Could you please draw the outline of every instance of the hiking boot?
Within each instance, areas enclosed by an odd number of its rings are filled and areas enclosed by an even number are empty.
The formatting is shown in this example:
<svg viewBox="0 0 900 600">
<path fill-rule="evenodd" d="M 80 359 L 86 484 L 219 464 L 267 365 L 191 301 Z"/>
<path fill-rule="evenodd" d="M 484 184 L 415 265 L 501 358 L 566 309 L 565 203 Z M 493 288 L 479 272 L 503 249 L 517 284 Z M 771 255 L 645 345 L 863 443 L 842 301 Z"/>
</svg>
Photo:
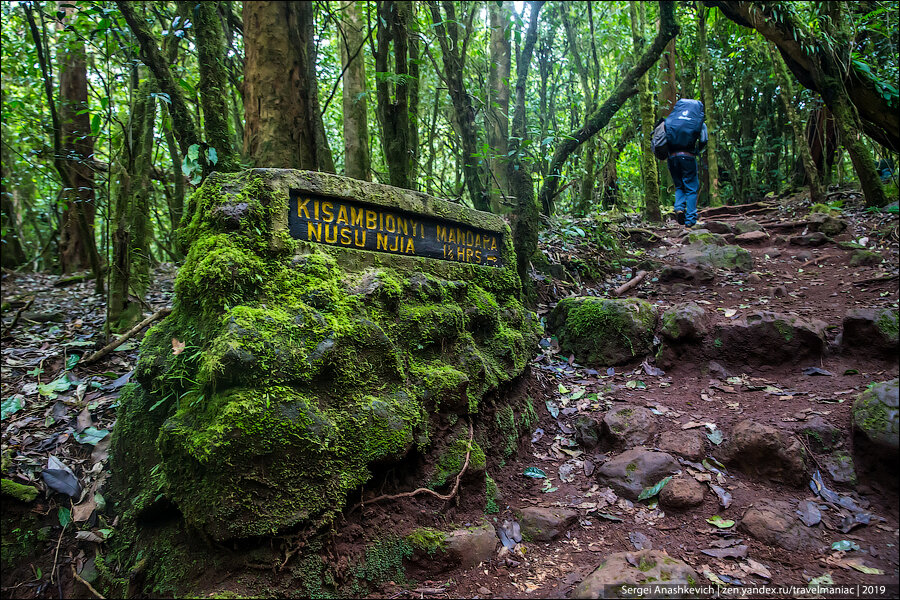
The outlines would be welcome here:
<svg viewBox="0 0 900 600">
<path fill-rule="evenodd" d="M 679 225 L 684 225 L 685 223 L 685 211 L 677 210 L 679 211 L 675 211 L 675 216 L 676 220 Z"/>
</svg>

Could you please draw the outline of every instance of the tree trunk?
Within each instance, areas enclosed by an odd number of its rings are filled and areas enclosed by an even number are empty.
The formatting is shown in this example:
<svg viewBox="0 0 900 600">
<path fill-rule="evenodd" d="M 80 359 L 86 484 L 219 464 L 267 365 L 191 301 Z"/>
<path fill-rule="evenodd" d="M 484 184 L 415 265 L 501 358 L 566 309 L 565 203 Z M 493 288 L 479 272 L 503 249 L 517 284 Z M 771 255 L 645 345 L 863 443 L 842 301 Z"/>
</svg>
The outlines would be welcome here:
<svg viewBox="0 0 900 600">
<path fill-rule="evenodd" d="M 150 97 L 151 81 L 146 79 L 136 90 L 129 123 L 122 133 L 123 145 L 119 154 L 121 158 L 118 187 L 114 207 L 113 255 L 110 273 L 109 309 L 107 325 L 110 332 L 119 332 L 128 329 L 142 319 L 142 300 L 148 288 L 150 275 L 149 260 L 149 242 L 152 236 L 152 224 L 150 220 L 150 179 L 154 141 L 155 99 Z"/>
<path fill-rule="evenodd" d="M 409 52 L 409 23 L 411 15 L 411 6 L 409 2 L 399 2 L 391 0 L 377 2 L 377 17 L 375 66 L 376 70 L 377 113 L 382 131 L 383 149 L 391 185 L 412 190 L 414 186 L 411 176 L 412 158 L 414 154 L 411 138 L 409 95 L 410 91 Z M 389 60 L 393 45 L 394 71 L 390 71 Z"/>
<path fill-rule="evenodd" d="M 208 153 L 207 157 L 214 156 L 210 170 L 232 172 L 240 169 L 240 164 L 235 151 L 232 146 L 232 132 L 229 121 L 228 90 L 229 85 L 223 61 L 226 55 L 222 24 L 218 14 L 218 2 L 206 1 L 197 3 L 194 9 L 194 22 L 199 68 L 199 92 L 203 115 L 205 146 L 202 151 L 207 154 L 209 148 L 213 148 L 216 154 Z"/>
<path fill-rule="evenodd" d="M 673 36 L 666 46 L 662 54 L 660 62 L 660 104 L 659 109 L 661 118 L 667 117 L 673 108 L 678 98 L 678 89 L 675 40 Z"/>
<path fill-rule="evenodd" d="M 366 36 L 363 35 L 363 26 L 356 8 L 356 0 L 341 0 L 341 58 L 344 71 L 343 78 L 343 126 L 345 157 L 345 176 L 371 182 L 368 140 L 365 59 L 363 51 Z"/>
<path fill-rule="evenodd" d="M 812 157 L 811 152 L 804 135 L 802 122 L 793 104 L 794 95 L 792 85 L 786 68 L 783 61 L 774 44 L 768 43 L 770 51 L 776 80 L 780 88 L 780 93 L 790 125 L 794 133 L 795 143 L 801 158 L 809 185 L 811 200 L 815 203 L 824 202 L 825 195 L 818 171 Z"/>
<path fill-rule="evenodd" d="M 23 241 L 21 225 L 21 214 L 12 189 L 13 185 L 10 179 L 11 169 L 11 162 L 7 144 L 3 143 L 0 147 L 0 231 L 2 231 L 2 240 L 0 240 L 0 260 L 4 269 L 14 269 L 25 263 L 26 259 L 23 247 Z M 2 127 L 3 138 L 8 140 L 5 122 Z M 5 104 L 5 98 L 1 98 L 0 103 Z M 0 89 L 0 96 L 4 96 L 4 91 Z"/>
<path fill-rule="evenodd" d="M 531 259 L 538 250 L 538 237 L 540 222 L 540 213 L 535 199 L 530 164 L 524 160 L 520 150 L 527 135 L 525 116 L 526 105 L 525 101 L 527 77 L 537 36 L 537 27 L 539 14 L 544 1 L 531 1 L 530 6 L 530 21 L 522 49 L 518 56 L 514 111 L 510 144 L 511 157 L 508 175 L 511 193 L 516 200 L 516 206 L 512 221 L 513 239 L 517 263 L 517 271 L 523 287 L 523 295 L 526 300 L 533 302 L 534 293 L 529 274 Z"/>
<path fill-rule="evenodd" d="M 63 212 L 59 254 L 61 266 L 64 273 L 90 268 L 99 281 L 97 285 L 98 293 L 102 291 L 101 264 L 95 241 L 94 222 L 96 212 L 94 178 L 90 164 L 93 160 L 94 139 L 91 133 L 91 117 L 88 106 L 86 56 L 84 44 L 64 36 L 60 47 L 59 84 L 59 109 L 60 139 L 64 168 L 66 172 L 64 197 L 65 208 Z M 66 8 L 67 18 L 73 9 Z"/>
<path fill-rule="evenodd" d="M 539 195 L 543 211 L 547 214 L 552 214 L 554 199 L 560 182 L 562 166 L 573 152 L 588 139 L 606 126 L 611 118 L 626 101 L 637 92 L 637 81 L 652 65 L 658 58 L 666 44 L 677 35 L 678 31 L 673 4 L 668 2 L 660 2 L 660 29 L 653 42 L 637 63 L 628 72 L 607 100 L 589 116 L 583 126 L 565 137 L 555 151 L 545 180 Z"/>
<path fill-rule="evenodd" d="M 706 149 L 706 156 L 708 179 L 709 204 L 714 207 L 722 204 L 719 191 L 717 111 L 718 109 L 712 84 L 712 69 L 707 45 L 706 28 L 707 15 L 708 9 L 701 4 L 697 6 L 698 16 L 698 36 L 700 79 L 708 132 L 708 143 Z"/>
<path fill-rule="evenodd" d="M 637 97 L 639 105 L 641 135 L 640 139 L 643 183 L 645 201 L 644 218 L 652 222 L 661 222 L 661 215 L 659 201 L 659 185 L 655 163 L 656 159 L 652 151 L 652 134 L 654 122 L 654 115 L 653 96 L 649 87 L 649 73 L 644 73 L 638 81 L 638 93 Z M 629 5 L 635 58 L 639 57 L 645 44 L 643 31 L 646 19 L 644 3 L 630 0 Z"/>
<path fill-rule="evenodd" d="M 447 87 L 454 113 L 454 124 L 461 144 L 463 177 L 471 200 L 477 210 L 490 211 L 490 198 L 485 186 L 486 164 L 485 157 L 480 156 L 479 133 L 471 98 L 466 89 L 463 78 L 468 38 L 476 6 L 471 7 L 466 26 L 462 29 L 467 33 L 465 39 L 460 39 L 460 23 L 457 19 L 454 3 L 448 0 L 442 2 L 445 14 L 442 16 L 436 0 L 430 0 L 428 4 L 433 18 L 434 30 L 441 47 L 443 64 L 442 78 Z"/>
<path fill-rule="evenodd" d="M 509 112 L 511 60 L 511 48 L 510 41 L 512 2 L 505 0 L 501 3 L 495 2 L 488 3 L 491 32 L 490 37 L 490 57 L 488 105 L 486 109 L 488 143 L 491 150 L 490 170 L 492 175 L 491 196 L 491 210 L 496 213 L 500 212 L 503 198 L 510 194 L 507 175 L 508 167 Z"/>
<path fill-rule="evenodd" d="M 245 59 L 244 74 L 245 152 L 257 166 L 263 167 L 334 171 L 333 160 L 324 138 L 324 126 L 320 110 L 315 72 L 315 51 L 313 35 L 313 4 L 306 2 L 269 1 L 244 1 L 243 8 Z"/>
</svg>

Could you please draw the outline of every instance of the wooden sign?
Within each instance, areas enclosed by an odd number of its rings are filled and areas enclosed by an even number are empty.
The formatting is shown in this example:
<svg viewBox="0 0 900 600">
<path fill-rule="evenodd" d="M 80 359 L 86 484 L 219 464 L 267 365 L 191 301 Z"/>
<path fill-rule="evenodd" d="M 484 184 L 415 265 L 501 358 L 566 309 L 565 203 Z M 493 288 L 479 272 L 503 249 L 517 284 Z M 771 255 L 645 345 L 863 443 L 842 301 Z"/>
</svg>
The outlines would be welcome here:
<svg viewBox="0 0 900 600">
<path fill-rule="evenodd" d="M 460 223 L 424 215 L 357 201 L 320 196 L 291 190 L 289 204 L 289 230 L 292 237 L 304 241 L 356 249 L 432 258 L 478 265 L 502 267 L 501 251 L 503 234 L 479 229 Z"/>
</svg>

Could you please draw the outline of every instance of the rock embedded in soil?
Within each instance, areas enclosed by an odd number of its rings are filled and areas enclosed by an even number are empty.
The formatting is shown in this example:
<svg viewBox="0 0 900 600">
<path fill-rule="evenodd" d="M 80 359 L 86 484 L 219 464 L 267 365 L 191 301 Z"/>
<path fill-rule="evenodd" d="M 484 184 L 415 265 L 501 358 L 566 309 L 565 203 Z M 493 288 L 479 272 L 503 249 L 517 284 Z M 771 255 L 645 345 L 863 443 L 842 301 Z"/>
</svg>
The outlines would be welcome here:
<svg viewBox="0 0 900 600">
<path fill-rule="evenodd" d="M 740 244 L 752 244 L 761 243 L 769 239 L 769 235 L 762 231 L 750 231 L 736 236 L 734 241 Z"/>
<path fill-rule="evenodd" d="M 874 266 L 880 264 L 883 260 L 881 255 L 875 252 L 870 251 L 868 250 L 858 249 L 853 251 L 849 260 L 849 264 L 851 267 L 860 266 Z"/>
<path fill-rule="evenodd" d="M 768 425 L 750 420 L 744 420 L 734 426 L 726 441 L 716 453 L 718 459 L 727 465 L 735 465 L 748 475 L 758 479 L 778 481 L 798 486 L 806 485 L 807 479 L 805 452 L 801 443 L 793 435 Z"/>
<path fill-rule="evenodd" d="M 811 232 L 811 233 L 792 236 L 789 239 L 789 243 L 792 245 L 808 247 L 814 247 L 823 245 L 830 241 L 829 237 L 825 234 L 821 232 Z"/>
<path fill-rule="evenodd" d="M 809 225 L 809 230 L 815 232 L 820 232 L 827 236 L 833 236 L 838 235 L 844 231 L 847 227 L 847 221 L 824 213 L 815 212 L 810 214 L 808 219 Z"/>
<path fill-rule="evenodd" d="M 680 467 L 676 460 L 669 454 L 661 452 L 655 452 L 642 448 L 633 448 L 613 457 L 601 465 L 596 471 L 599 484 L 608 486 L 620 495 L 632 500 L 636 500 L 644 488 L 653 486 L 665 477 L 679 471 Z"/>
<path fill-rule="evenodd" d="M 857 484 L 857 478 L 852 457 L 849 452 L 843 450 L 839 450 L 823 456 L 819 456 L 818 460 L 831 478 L 835 483 L 853 485 Z"/>
<path fill-rule="evenodd" d="M 841 336 L 841 347 L 844 352 L 858 353 L 864 355 L 879 354 L 896 359 L 900 343 L 897 310 L 888 308 L 855 308 L 848 311 L 843 320 L 843 330 Z"/>
<path fill-rule="evenodd" d="M 738 528 L 765 544 L 771 546 L 777 546 L 790 551 L 807 550 L 818 550 L 822 544 L 821 539 L 822 533 L 819 527 L 808 527 L 801 522 L 796 515 L 796 511 L 792 505 L 786 501 L 774 500 L 764 498 L 759 500 L 744 513 Z"/>
<path fill-rule="evenodd" d="M 573 353 L 580 364 L 606 366 L 622 364 L 651 351 L 657 316 L 655 305 L 637 298 L 611 299 L 584 296 L 563 298 L 551 312 L 548 319 L 549 328 L 556 333 L 562 352 Z"/>
<path fill-rule="evenodd" d="M 616 597 L 643 597 L 645 593 L 651 593 L 650 597 L 694 597 L 685 589 L 698 586 L 702 581 L 692 567 L 680 560 L 672 557 L 662 550 L 638 550 L 640 551 L 615 553 L 605 557 L 601 565 L 576 586 L 570 597 L 574 599 L 590 599 Z M 646 587 L 644 592 L 633 588 Z"/>
<path fill-rule="evenodd" d="M 527 507 L 517 511 L 517 516 L 524 541 L 549 542 L 564 534 L 569 528 L 575 524 L 578 518 L 578 511 L 556 507 L 536 507 Z"/>
<path fill-rule="evenodd" d="M 694 478 L 688 475 L 683 475 L 674 478 L 666 484 L 660 492 L 659 497 L 659 501 L 662 506 L 671 508 L 682 509 L 690 508 L 702 504 L 705 496 L 706 488 Z"/>
<path fill-rule="evenodd" d="M 624 405 L 612 407 L 603 417 L 603 432 L 614 444 L 628 448 L 651 443 L 657 431 L 656 419 L 650 410 L 641 406 Z"/>
<path fill-rule="evenodd" d="M 734 228 L 728 223 L 720 221 L 708 221 L 705 226 L 707 230 L 713 233 L 724 234 L 729 234 L 734 232 Z"/>
<path fill-rule="evenodd" d="M 853 426 L 877 447 L 890 452 L 896 453 L 900 447 L 900 425 L 897 420 L 900 419 L 898 383 L 900 379 L 893 380 L 872 384 L 855 398 L 852 409 Z"/>
<path fill-rule="evenodd" d="M 707 283 L 712 281 L 715 277 L 713 270 L 706 266 L 690 267 L 683 265 L 665 265 L 662 269 L 659 276 L 659 280 L 664 283 L 668 283 L 682 281 L 688 281 L 696 283 Z"/>
<path fill-rule="evenodd" d="M 721 269 L 735 271 L 747 272 L 753 270 L 753 258 L 749 251 L 739 246 L 731 245 L 719 245 L 700 242 L 680 248 L 676 254 L 682 262 L 689 266 L 711 269 Z"/>
<path fill-rule="evenodd" d="M 594 418 L 589 415 L 580 414 L 574 420 L 573 425 L 575 432 L 576 442 L 583 447 L 587 449 L 593 449 L 599 444 L 601 437 L 601 426 Z"/>
<path fill-rule="evenodd" d="M 661 324 L 660 332 L 668 341 L 677 342 L 700 339 L 707 333 L 708 329 L 706 322 L 706 312 L 701 306 L 694 302 L 684 302 L 671 307 L 662 313 L 660 320 Z"/>
<path fill-rule="evenodd" d="M 502 219 L 414 192 L 322 173 L 275 169 L 255 169 L 239 173 L 212 173 L 192 196 L 181 233 L 191 247 L 175 282 L 176 300 L 173 313 L 146 333 L 132 381 L 123 389 L 112 442 L 112 483 L 132 519 L 158 498 L 180 512 L 189 528 L 216 542 L 326 526 L 342 513 L 350 492 L 366 485 L 375 471 L 399 463 L 414 446 L 426 455 L 441 451 L 425 465 L 445 464 L 448 483 L 462 464 L 468 444 L 467 416 L 478 415 L 476 439 L 502 438 L 506 449 L 532 423 L 518 400 L 482 403 L 482 398 L 520 375 L 531 357 L 539 323 L 522 305 L 510 230 Z M 409 474 L 409 490 L 429 484 L 426 468 Z M 473 442 L 471 474 L 483 468 L 484 450 Z M 452 418 L 460 427 L 436 430 L 435 423 Z M 176 341 L 187 349 L 173 354 Z"/>
<path fill-rule="evenodd" d="M 841 445 L 843 436 L 842 431 L 834 426 L 819 415 L 813 415 L 800 429 L 800 434 L 804 436 L 808 447 L 814 452 L 829 452 Z"/>
<path fill-rule="evenodd" d="M 826 347 L 825 338 L 825 323 L 818 320 L 807 320 L 791 313 L 777 313 L 769 311 L 754 311 L 735 321 L 717 324 L 708 338 L 713 340 L 713 352 L 719 357 L 734 363 L 769 364 L 779 364 L 795 362 L 805 358 L 821 356 Z"/>
<path fill-rule="evenodd" d="M 446 537 L 446 553 L 452 562 L 462 568 L 470 568 L 491 560 L 499 542 L 493 526 L 488 523 L 475 527 L 460 529 L 449 532 Z"/>
<path fill-rule="evenodd" d="M 664 452 L 681 456 L 691 461 L 698 462 L 702 460 L 706 455 L 706 438 L 702 433 L 696 430 L 676 430 L 672 431 L 665 431 L 660 435 L 657 443 L 657 447 Z"/>
</svg>

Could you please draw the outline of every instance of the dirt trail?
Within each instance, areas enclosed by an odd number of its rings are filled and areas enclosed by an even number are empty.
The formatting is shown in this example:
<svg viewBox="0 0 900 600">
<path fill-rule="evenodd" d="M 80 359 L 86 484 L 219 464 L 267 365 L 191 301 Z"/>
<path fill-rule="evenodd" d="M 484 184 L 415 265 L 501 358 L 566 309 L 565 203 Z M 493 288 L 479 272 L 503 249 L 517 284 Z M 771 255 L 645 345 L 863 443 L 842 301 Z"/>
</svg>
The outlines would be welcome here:
<svg viewBox="0 0 900 600">
<path fill-rule="evenodd" d="M 738 320 L 753 311 L 764 310 L 824 320 L 829 348 L 821 358 L 762 364 L 710 363 L 716 356 L 687 355 L 659 373 L 657 365 L 641 357 L 625 365 L 581 365 L 560 353 L 550 331 L 521 383 L 509 393 L 530 396 L 540 419 L 520 441 L 517 453 L 509 461 L 488 460 L 487 471 L 499 487 L 498 513 L 485 515 L 485 490 L 477 479 L 465 478 L 458 497 L 448 504 L 424 496 L 367 507 L 346 515 L 331 543 L 320 552 L 333 572 L 345 571 L 362 549 L 388 534 L 402 536 L 421 526 L 448 530 L 487 521 L 497 528 L 526 508 L 568 509 L 578 513 L 551 542 L 525 540 L 511 551 L 501 549 L 480 565 L 464 569 L 436 560 L 407 561 L 405 576 L 357 590 L 373 597 L 565 597 L 611 554 L 652 547 L 692 566 L 704 584 L 807 586 L 810 580 L 828 574 L 835 584 L 898 584 L 898 477 L 875 457 L 858 454 L 851 424 L 852 398 L 871 383 L 897 377 L 897 357 L 837 353 L 841 321 L 850 308 L 898 308 L 897 216 L 861 210 L 858 196 L 848 197 L 843 215 L 847 228 L 816 248 L 790 243 L 788 237 L 806 234 L 808 203 L 797 198 L 780 205 L 757 205 L 752 213 L 701 215 L 707 227 L 725 229 L 754 218 L 767 234 L 741 243 L 752 255 L 755 265 L 749 273 L 719 271 L 711 281 L 661 281 L 664 266 L 679 264 L 677 254 L 688 242 L 686 231 L 672 222 L 647 234 L 632 229 L 632 241 L 647 240 L 632 250 L 632 269 L 598 282 L 583 282 L 569 271 L 557 280 L 545 279 L 539 314 L 545 316 L 560 297 L 573 294 L 605 297 L 640 269 L 651 271 L 629 294 L 664 308 L 690 300 L 701 304 L 717 324 Z M 703 459 L 712 455 L 740 422 L 749 419 L 792 435 L 818 419 L 840 430 L 836 446 L 854 454 L 858 484 L 836 484 L 822 465 L 825 455 L 810 448 L 808 436 L 797 436 L 811 455 L 801 485 L 768 482 L 733 466 L 716 471 L 682 463 L 683 475 L 718 481 L 733 498 L 726 509 L 704 481 L 702 503 L 687 509 L 673 509 L 650 500 L 631 502 L 598 483 L 597 471 L 626 448 L 603 441 L 595 447 L 577 442 L 576 419 L 586 416 L 600 422 L 607 413 L 625 405 L 649 408 L 659 432 L 645 445 L 656 448 L 665 432 L 690 432 L 703 442 Z M 4 343 L 3 400 L 22 393 L 39 369 L 49 375 L 62 370 L 68 352 L 103 325 L 102 301 L 91 296 L 89 282 L 61 290 L 51 288 L 52 278 L 37 275 L 4 282 L 4 300 L 33 293 L 32 317 L 49 314 L 50 321 L 23 321 Z M 287 545 L 268 545 L 284 569 L 258 568 L 259 549 L 232 553 L 222 566 L 196 573 L 195 587 L 205 594 L 304 597 L 320 590 L 305 582 L 306 555 Z M 73 564 L 80 573 L 94 554 L 94 545 L 66 537 L 56 553 L 58 526 L 36 546 L 40 555 L 3 569 L 3 597 L 93 597 L 68 574 Z M 103 468 L 89 474 L 91 447 L 75 444 L 64 424 L 73 415 L 58 403 L 47 412 L 57 423 L 27 409 L 3 422 L 3 444 L 34 449 L 16 457 L 12 470 L 31 473 L 50 449 L 84 472 L 86 486 L 102 481 Z M 822 508 L 821 550 L 790 551 L 761 541 L 738 528 L 747 510 L 768 500 L 789 502 L 792 510 L 809 499 Z M 106 369 L 108 382 L 80 392 L 91 408 L 92 426 L 101 431 L 113 426 L 115 394 L 136 360 L 136 348 L 117 352 L 90 370 L 95 379 Z M 859 504 L 872 519 L 843 533 L 839 512 L 823 503 L 806 484 L 818 468 L 827 487 Z M 21 514 L 34 529 L 55 524 L 57 504 L 43 498 Z M 149 307 L 156 310 L 170 303 L 172 271 L 158 279 Z M 873 253 L 860 265 L 851 265 L 851 241 L 863 241 Z M 747 546 L 743 558 L 719 558 L 701 552 Z M 716 514 L 737 524 L 721 529 L 706 521 Z M 523 476 L 530 466 L 545 472 L 546 480 Z M 844 540 L 854 550 L 831 550 L 832 543 Z M 60 574 L 51 584 L 48 575 L 56 564 Z M 881 570 L 884 574 L 861 573 L 859 567 Z M 8 326 L 14 311 L 3 312 Z M 8 537 L 4 518 L 4 555 Z"/>
</svg>

